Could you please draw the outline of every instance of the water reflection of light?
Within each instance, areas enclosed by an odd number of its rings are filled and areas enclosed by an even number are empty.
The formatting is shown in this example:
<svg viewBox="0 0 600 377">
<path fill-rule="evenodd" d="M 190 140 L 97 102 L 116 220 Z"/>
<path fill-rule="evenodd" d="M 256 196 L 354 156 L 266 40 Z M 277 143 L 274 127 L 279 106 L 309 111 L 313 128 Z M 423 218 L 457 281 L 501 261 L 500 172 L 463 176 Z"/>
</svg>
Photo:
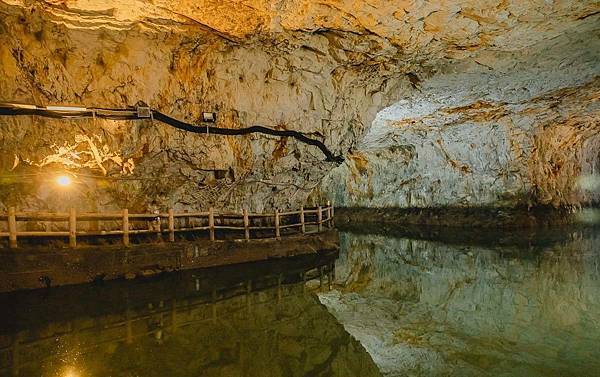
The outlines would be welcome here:
<svg viewBox="0 0 600 377">
<path fill-rule="evenodd" d="M 70 365 L 66 365 L 58 371 L 57 372 L 56 376 L 59 377 L 83 377 L 89 375 L 86 373 L 84 373 L 83 369 L 79 366 L 74 365 L 74 364 L 71 360 Z"/>
<path fill-rule="evenodd" d="M 66 369 L 62 377 L 81 377 L 83 376 L 79 373 L 73 368 L 69 368 L 67 369 Z"/>
<path fill-rule="evenodd" d="M 581 189 L 587 191 L 600 191 L 600 175 L 582 175 L 584 176 L 580 176 L 577 180 L 577 186 Z"/>
<path fill-rule="evenodd" d="M 582 223 L 593 224 L 600 224 L 600 209 L 590 208 L 585 208 L 578 212 L 576 215 L 577 220 Z"/>
</svg>

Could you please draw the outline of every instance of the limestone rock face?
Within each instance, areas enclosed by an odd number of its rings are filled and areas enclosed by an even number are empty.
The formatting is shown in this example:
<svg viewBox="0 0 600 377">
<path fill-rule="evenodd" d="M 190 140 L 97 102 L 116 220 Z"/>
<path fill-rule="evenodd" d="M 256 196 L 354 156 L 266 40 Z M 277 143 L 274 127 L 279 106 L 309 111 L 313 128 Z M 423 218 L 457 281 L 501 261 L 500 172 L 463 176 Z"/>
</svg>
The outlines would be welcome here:
<svg viewBox="0 0 600 377">
<path fill-rule="evenodd" d="M 126 11 L 73 8 L 48 4 L 33 3 L 14 6 L 3 4 L 0 39 L 2 63 L 0 98 L 46 104 L 61 103 L 108 107 L 130 106 L 142 101 L 179 119 L 195 122 L 203 110 L 219 111 L 219 127 L 238 127 L 259 124 L 277 128 L 298 130 L 323 141 L 338 153 L 349 148 L 375 115 L 398 80 L 383 65 L 366 63 L 372 59 L 363 52 L 356 52 L 357 56 L 346 57 L 348 45 L 368 51 L 380 42 L 360 46 L 370 39 L 330 32 L 292 35 L 288 32 L 268 38 L 258 35 L 236 43 L 220 36 L 221 32 L 213 31 L 181 19 L 122 20 Z M 317 149 L 289 140 L 259 136 L 241 137 L 202 136 L 181 132 L 160 124 L 83 120 L 71 121 L 24 118 L 1 118 L 0 122 L 1 168 L 3 173 L 2 202 L 28 208 L 67 206 L 75 202 L 82 208 L 130 207 L 142 210 L 151 205 L 202 208 L 212 205 L 237 209 L 245 205 L 258 211 L 266 207 L 293 205 L 303 202 L 325 173 L 333 167 Z M 65 169 L 79 173 L 77 192 L 65 193 L 56 190 L 51 180 L 55 172 Z"/>
<path fill-rule="evenodd" d="M 182 120 L 196 123 L 202 111 L 218 111 L 218 126 L 236 128 L 258 124 L 276 128 L 298 130 L 323 141 L 334 153 L 348 156 L 347 163 L 336 169 L 317 149 L 294 141 L 262 136 L 230 137 L 193 135 L 153 122 L 0 118 L 0 203 L 28 209 L 59 209 L 74 205 L 89 210 L 126 207 L 141 211 L 149 207 L 204 208 L 211 206 L 259 210 L 300 205 L 317 188 L 341 204 L 373 206 L 431 206 L 443 204 L 514 204 L 532 196 L 530 201 L 563 205 L 598 200 L 597 192 L 580 193 L 571 173 L 591 173 L 598 167 L 597 144 L 598 6 L 592 1 L 569 2 L 467 1 L 220 1 L 47 1 L 0 0 L 0 100 L 42 104 L 72 104 L 110 108 L 132 106 L 140 101 Z M 51 179 L 64 169 L 78 174 L 72 191 L 57 190 Z"/>
<path fill-rule="evenodd" d="M 599 64 L 600 43 L 598 37 L 597 23 L 581 24 L 580 28 L 524 49 L 512 51 L 478 51 L 470 58 L 449 64 L 445 70 L 418 84 L 415 92 L 391 106 L 379 112 L 371 127 L 344 165 L 334 171 L 324 182 L 325 191 L 333 193 L 337 202 L 350 206 L 379 207 L 498 206 L 529 205 L 548 205 L 559 206 L 597 203 L 600 198 L 600 109 L 597 102 L 600 97 Z"/>
</svg>

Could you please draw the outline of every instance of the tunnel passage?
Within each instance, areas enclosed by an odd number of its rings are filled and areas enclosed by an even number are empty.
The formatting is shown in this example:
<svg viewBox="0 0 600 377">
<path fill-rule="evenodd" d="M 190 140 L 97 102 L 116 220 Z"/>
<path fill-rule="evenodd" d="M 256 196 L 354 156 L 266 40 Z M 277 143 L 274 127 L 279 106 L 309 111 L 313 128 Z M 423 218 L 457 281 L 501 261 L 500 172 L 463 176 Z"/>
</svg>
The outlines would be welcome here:
<svg viewBox="0 0 600 377">
<path fill-rule="evenodd" d="M 336 202 L 351 207 L 387 208 L 490 207 L 521 207 L 541 206 L 564 207 L 597 204 L 600 197 L 599 144 L 600 136 L 598 99 L 600 94 L 599 68 L 597 63 L 599 46 L 597 41 L 591 41 L 582 30 L 569 35 L 563 35 L 550 43 L 544 42 L 524 52 L 487 56 L 488 67 L 465 60 L 422 82 L 416 92 L 380 111 L 345 163 L 324 180 L 324 191 L 333 193 Z"/>
</svg>

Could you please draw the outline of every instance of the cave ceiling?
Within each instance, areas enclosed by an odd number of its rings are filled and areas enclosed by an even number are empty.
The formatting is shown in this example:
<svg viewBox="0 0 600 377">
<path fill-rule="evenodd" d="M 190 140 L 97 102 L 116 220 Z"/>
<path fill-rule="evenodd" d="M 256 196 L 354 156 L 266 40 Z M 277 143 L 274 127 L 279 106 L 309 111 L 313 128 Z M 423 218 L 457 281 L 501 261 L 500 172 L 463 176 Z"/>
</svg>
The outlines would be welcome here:
<svg viewBox="0 0 600 377">
<path fill-rule="evenodd" d="M 137 26 L 150 32 L 194 33 L 199 30 L 213 33 L 234 43 L 248 43 L 267 39 L 278 40 L 306 34 L 340 33 L 352 37 L 363 36 L 362 42 L 352 42 L 349 48 L 385 57 L 393 57 L 426 64 L 443 59 L 465 58 L 483 49 L 498 51 L 515 51 L 558 36 L 577 26 L 582 21 L 599 13 L 598 3 L 593 1 L 549 1 L 469 0 L 429 1 L 422 0 L 320 1 L 300 0 L 266 1 L 226 1 L 216 0 L 194 1 L 95 1 L 91 0 L 65 1 L 39 1 L 3 0 L 6 4 L 24 7 L 41 12 L 53 22 L 74 29 L 129 30 Z"/>
<path fill-rule="evenodd" d="M 206 1 L 63 1 L 0 0 L 0 100 L 42 104 L 63 104 L 122 108 L 143 102 L 180 120 L 194 124 L 205 110 L 218 112 L 218 127 L 239 128 L 255 125 L 298 131 L 321 141 L 336 155 L 346 158 L 341 166 L 325 161 L 319 149 L 290 140 L 260 136 L 225 138 L 193 136 L 159 125 L 106 121 L 61 122 L 47 119 L 0 119 L 0 172 L 41 176 L 47 167 L 129 179 L 106 188 L 98 188 L 91 177 L 80 198 L 81 207 L 126 206 L 143 208 L 151 201 L 188 208 L 203 208 L 208 205 L 257 208 L 296 206 L 323 195 L 341 205 L 373 207 L 500 206 L 551 204 L 558 206 L 599 202 L 600 191 L 580 192 L 578 177 L 594 176 L 599 168 L 598 86 L 600 74 L 600 4 L 596 1 L 447 0 L 357 1 L 346 0 Z M 53 206 L 51 191 L 23 184 L 25 189 L 0 189 L 0 200 L 36 208 Z"/>
</svg>

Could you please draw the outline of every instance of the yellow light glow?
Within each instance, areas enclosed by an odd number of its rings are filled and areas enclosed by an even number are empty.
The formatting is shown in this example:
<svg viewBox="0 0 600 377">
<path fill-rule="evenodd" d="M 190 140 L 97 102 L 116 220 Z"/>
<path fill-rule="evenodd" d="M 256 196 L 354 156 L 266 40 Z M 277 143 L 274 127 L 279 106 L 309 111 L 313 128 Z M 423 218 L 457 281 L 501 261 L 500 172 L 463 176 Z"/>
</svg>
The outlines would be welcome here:
<svg viewBox="0 0 600 377">
<path fill-rule="evenodd" d="M 71 183 L 71 179 L 70 177 L 65 175 L 61 175 L 56 178 L 56 183 L 61 186 L 66 187 L 64 186 L 69 186 Z"/>
<path fill-rule="evenodd" d="M 64 372 L 64 373 L 63 377 L 81 377 L 81 375 L 76 369 L 72 367 L 68 367 Z"/>
<path fill-rule="evenodd" d="M 78 373 L 77 372 L 72 370 L 67 370 L 64 376 L 65 377 L 80 377 Z"/>
</svg>

